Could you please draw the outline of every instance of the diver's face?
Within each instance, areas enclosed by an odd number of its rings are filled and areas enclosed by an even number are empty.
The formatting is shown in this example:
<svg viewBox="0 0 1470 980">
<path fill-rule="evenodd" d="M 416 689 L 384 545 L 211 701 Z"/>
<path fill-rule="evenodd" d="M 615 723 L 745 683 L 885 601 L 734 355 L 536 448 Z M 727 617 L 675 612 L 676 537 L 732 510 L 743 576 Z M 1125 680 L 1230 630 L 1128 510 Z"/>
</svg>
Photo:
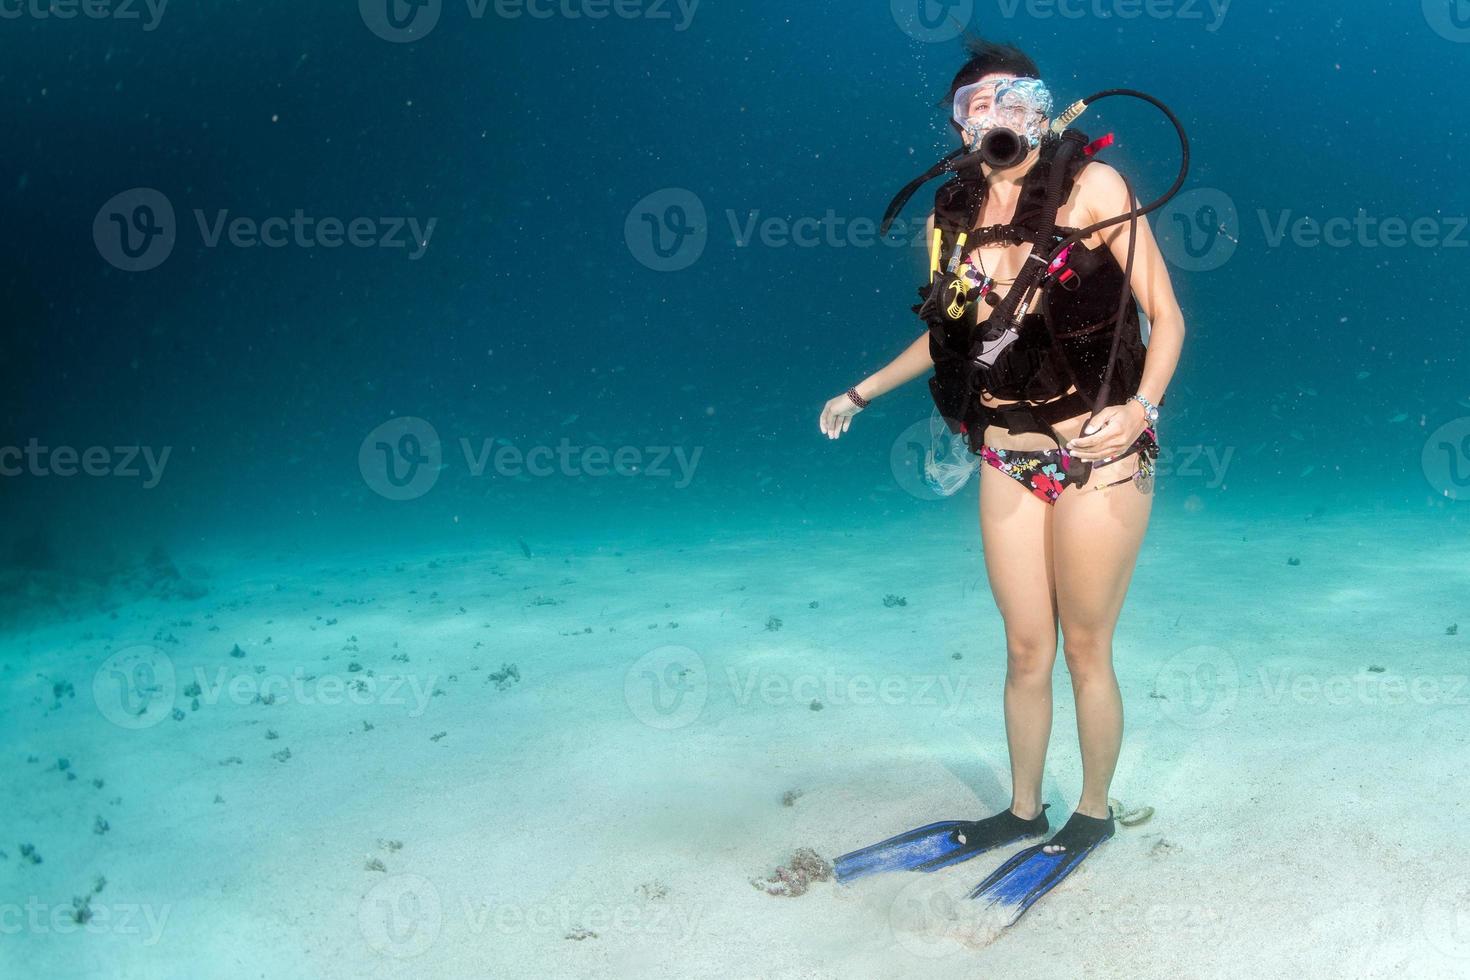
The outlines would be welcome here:
<svg viewBox="0 0 1470 980">
<path fill-rule="evenodd" d="M 1046 124 L 1047 113 L 1040 106 L 1050 107 L 1050 96 L 1040 82 L 1033 79 L 1020 79 L 1007 73 L 993 73 L 982 77 L 956 96 L 956 121 L 962 128 L 962 140 L 971 147 L 989 131 L 999 128 L 1005 128 L 1033 139 Z"/>
<path fill-rule="evenodd" d="M 1002 82 L 1012 80 L 1015 76 L 1004 73 L 991 73 L 981 78 L 978 85 L 971 94 L 965 108 L 965 118 L 974 119 L 986 116 L 994 108 L 996 90 Z M 963 139 L 968 146 L 976 141 L 975 134 L 967 129 L 963 134 Z"/>
<path fill-rule="evenodd" d="M 971 95 L 967 107 L 966 117 L 971 118 L 983 115 L 993 107 L 996 89 L 1001 82 L 1011 80 L 1014 76 L 1001 73 L 993 73 L 983 77 L 979 80 L 980 84 Z"/>
</svg>

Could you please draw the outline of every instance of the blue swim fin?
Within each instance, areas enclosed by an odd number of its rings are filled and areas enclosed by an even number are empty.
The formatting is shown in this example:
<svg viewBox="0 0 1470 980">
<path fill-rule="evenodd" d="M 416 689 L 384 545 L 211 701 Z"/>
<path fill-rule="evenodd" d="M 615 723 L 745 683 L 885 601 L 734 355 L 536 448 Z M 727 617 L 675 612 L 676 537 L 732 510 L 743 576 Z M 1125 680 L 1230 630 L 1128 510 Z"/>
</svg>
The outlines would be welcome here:
<svg viewBox="0 0 1470 980">
<path fill-rule="evenodd" d="M 843 884 L 872 873 L 897 870 L 931 872 L 955 865 L 978 855 L 1013 842 L 1045 834 L 1049 825 L 1045 812 L 1047 804 L 1033 820 L 1022 820 L 1009 810 L 979 821 L 944 821 L 926 825 L 838 857 L 834 863 L 837 882 Z"/>
<path fill-rule="evenodd" d="M 1006 926 L 1013 924 L 1038 900 L 1068 876 L 1098 846 L 1113 836 L 1116 823 L 1111 815 L 1105 819 L 1074 813 L 1062 830 L 1047 842 L 1024 849 L 999 867 L 970 893 L 970 899 L 986 899 L 989 907 L 1010 913 Z M 1066 850 L 1049 854 L 1043 848 L 1061 844 Z"/>
</svg>

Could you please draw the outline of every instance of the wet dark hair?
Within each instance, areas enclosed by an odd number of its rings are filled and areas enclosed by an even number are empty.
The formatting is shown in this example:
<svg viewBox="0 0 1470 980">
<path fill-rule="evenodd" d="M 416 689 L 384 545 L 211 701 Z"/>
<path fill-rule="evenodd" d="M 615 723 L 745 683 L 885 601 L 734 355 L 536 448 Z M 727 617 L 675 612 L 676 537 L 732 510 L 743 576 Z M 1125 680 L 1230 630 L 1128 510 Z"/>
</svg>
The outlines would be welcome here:
<svg viewBox="0 0 1470 980">
<path fill-rule="evenodd" d="M 1034 61 L 1020 49 L 1012 45 L 987 41 L 981 38 L 971 36 L 965 39 L 965 48 L 970 57 L 953 79 L 947 96 L 941 104 L 947 108 L 952 106 L 955 95 L 959 89 L 993 73 L 1004 73 L 1022 77 L 1040 78 L 1040 72 Z M 950 124 L 957 132 L 961 129 L 951 118 Z"/>
</svg>

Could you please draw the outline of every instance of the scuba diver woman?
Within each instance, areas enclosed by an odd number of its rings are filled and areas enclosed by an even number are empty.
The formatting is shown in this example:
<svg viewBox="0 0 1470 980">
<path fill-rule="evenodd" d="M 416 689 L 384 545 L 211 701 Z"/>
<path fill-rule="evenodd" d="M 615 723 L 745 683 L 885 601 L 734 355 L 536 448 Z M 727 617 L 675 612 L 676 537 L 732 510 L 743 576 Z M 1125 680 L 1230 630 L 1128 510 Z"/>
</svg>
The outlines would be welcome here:
<svg viewBox="0 0 1470 980">
<path fill-rule="evenodd" d="M 922 184 L 947 172 L 928 223 L 929 279 L 920 289 L 924 333 L 888 365 L 825 404 L 819 423 L 822 434 L 839 439 L 867 403 L 934 368 L 930 386 L 938 413 L 981 461 L 980 520 L 988 582 L 1004 622 L 1007 655 L 1004 712 L 1012 775 L 1011 807 L 987 819 L 931 824 L 837 859 L 839 882 L 886 869 L 936 870 L 1004 845 L 1048 833 L 1041 783 L 1052 721 L 1052 678 L 1059 622 L 1073 689 L 1084 774 L 1079 805 L 1060 833 L 1020 852 L 970 894 L 1004 908 L 1011 923 L 1114 832 L 1108 792 L 1122 744 L 1122 702 L 1112 662 L 1112 639 L 1151 512 L 1159 410 L 1180 355 L 1186 327 L 1163 258 L 1144 216 L 1176 194 L 1188 169 L 1188 142 L 1176 118 L 1157 99 L 1129 90 L 1108 90 L 1058 113 L 1032 59 L 1014 47 L 971 40 L 968 60 L 950 85 L 950 102 L 963 145 L 903 190 L 888 211 L 885 228 Z M 1166 196 L 1141 208 L 1122 174 L 1092 157 L 1111 137 L 1095 141 L 1068 127 L 1093 101 L 1118 94 L 1144 99 L 1169 116 L 1184 148 L 1180 176 Z M 1146 347 L 1138 314 L 1140 305 L 1152 326 Z"/>
</svg>

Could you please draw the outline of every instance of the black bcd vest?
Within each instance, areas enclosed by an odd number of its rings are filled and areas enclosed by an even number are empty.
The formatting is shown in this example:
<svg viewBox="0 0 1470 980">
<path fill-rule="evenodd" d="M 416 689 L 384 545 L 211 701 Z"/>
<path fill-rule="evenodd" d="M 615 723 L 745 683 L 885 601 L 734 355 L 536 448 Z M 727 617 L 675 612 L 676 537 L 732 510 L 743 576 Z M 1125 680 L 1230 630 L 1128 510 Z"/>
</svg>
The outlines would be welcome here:
<svg viewBox="0 0 1470 980">
<path fill-rule="evenodd" d="M 1079 229 L 1056 226 L 1050 241 L 1040 241 L 1047 182 L 1060 139 L 1051 136 L 1043 143 L 1041 156 L 1023 180 L 1014 218 L 1009 224 L 973 229 L 989 189 L 979 169 L 962 172 L 940 187 L 935 194 L 935 227 L 941 231 L 938 272 L 918 290 L 922 301 L 912 309 L 927 323 L 935 372 L 929 386 L 937 407 L 953 431 L 966 433 L 971 449 L 978 452 L 986 425 L 999 424 L 1014 432 L 1040 432 L 1050 435 L 1049 425 L 1089 412 L 1107 371 L 1124 272 L 1105 245 L 1089 250 L 1079 242 L 1071 248 L 1065 269 L 1045 279 L 1020 325 L 1020 337 L 1002 355 L 981 385 L 970 358 L 978 331 L 983 331 L 992 308 L 977 297 L 965 302 L 965 286 L 947 269 L 962 231 L 965 251 L 978 245 L 1031 243 L 1037 253 L 1046 254 Z M 1136 301 L 1129 292 L 1108 404 L 1122 404 L 1137 390 L 1145 356 Z M 1061 201 L 1066 201 L 1090 156 L 1076 153 L 1064 178 Z M 1001 400 L 1022 402 L 1014 408 L 988 409 L 979 402 L 982 389 Z M 1025 403 L 1054 402 L 1039 410 Z M 1077 393 L 1058 399 L 1075 383 Z"/>
</svg>

